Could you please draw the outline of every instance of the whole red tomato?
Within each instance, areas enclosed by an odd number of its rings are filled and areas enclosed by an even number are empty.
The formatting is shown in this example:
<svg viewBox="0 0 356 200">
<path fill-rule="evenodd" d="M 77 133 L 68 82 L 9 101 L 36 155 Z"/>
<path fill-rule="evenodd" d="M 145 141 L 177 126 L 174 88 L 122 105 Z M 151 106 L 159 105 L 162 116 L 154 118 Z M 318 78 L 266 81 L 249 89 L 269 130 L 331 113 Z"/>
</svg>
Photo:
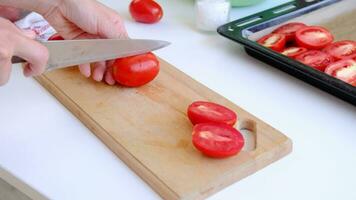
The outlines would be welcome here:
<svg viewBox="0 0 356 200">
<path fill-rule="evenodd" d="M 150 24 L 158 22 L 162 17 L 163 15 L 163 11 L 160 5 L 154 1 L 152 0 L 133 0 L 130 4 L 129 8 L 131 16 L 137 21 L 139 22 L 146 23 Z"/>
<path fill-rule="evenodd" d="M 156 56 L 152 53 L 144 54 L 117 59 L 116 60 L 113 66 L 113 75 L 115 80 L 119 83 L 125 86 L 132 87 L 138 87 L 146 84 L 154 79 L 158 75 L 160 67 L 159 62 Z"/>
</svg>

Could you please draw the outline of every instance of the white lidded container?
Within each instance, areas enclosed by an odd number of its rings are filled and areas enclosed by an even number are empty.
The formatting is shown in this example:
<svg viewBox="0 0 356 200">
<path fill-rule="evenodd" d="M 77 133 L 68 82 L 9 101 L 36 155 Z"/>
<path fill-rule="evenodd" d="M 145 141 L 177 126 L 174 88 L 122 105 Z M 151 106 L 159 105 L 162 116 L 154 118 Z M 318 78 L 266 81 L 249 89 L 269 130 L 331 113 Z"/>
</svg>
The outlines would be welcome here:
<svg viewBox="0 0 356 200">
<path fill-rule="evenodd" d="M 196 24 L 198 28 L 198 29 L 206 31 L 216 31 L 218 27 L 229 22 L 229 17 L 231 5 L 229 0 L 196 0 L 195 6 L 196 12 Z"/>
</svg>

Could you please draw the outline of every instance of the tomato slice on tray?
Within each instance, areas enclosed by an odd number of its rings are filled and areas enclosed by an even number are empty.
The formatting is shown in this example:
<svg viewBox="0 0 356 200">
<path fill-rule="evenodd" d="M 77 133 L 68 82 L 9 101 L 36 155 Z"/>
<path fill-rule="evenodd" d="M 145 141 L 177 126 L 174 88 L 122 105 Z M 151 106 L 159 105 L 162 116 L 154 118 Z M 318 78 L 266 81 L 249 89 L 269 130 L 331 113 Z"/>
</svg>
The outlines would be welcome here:
<svg viewBox="0 0 356 200">
<path fill-rule="evenodd" d="M 285 49 L 280 53 L 291 58 L 294 58 L 299 55 L 308 51 L 306 48 L 302 47 L 289 47 Z"/>
<path fill-rule="evenodd" d="M 231 110 L 230 109 L 218 104 L 210 102 L 198 101 L 196 101 L 191 104 L 188 108 L 187 115 L 188 113 L 188 118 L 189 118 L 193 125 L 201 123 L 215 122 L 219 123 L 223 123 L 232 126 L 236 123 L 237 119 L 237 117 L 236 113 Z"/>
<path fill-rule="evenodd" d="M 316 50 L 310 50 L 297 56 L 296 59 L 297 60 L 303 63 L 320 71 L 324 71 L 327 66 L 333 62 L 334 62 L 334 58 L 330 55 L 324 52 Z"/>
<path fill-rule="evenodd" d="M 325 73 L 326 73 L 332 76 L 350 84 L 356 87 L 356 61 L 355 61 L 351 59 L 346 59 L 348 60 L 341 60 L 331 64 L 325 69 Z"/>
<path fill-rule="evenodd" d="M 146 84 L 154 79 L 158 75 L 160 68 L 159 61 L 153 53 L 146 53 L 148 54 L 143 54 L 129 57 L 116 59 L 113 65 L 113 76 L 116 81 L 121 84 L 125 86 L 132 87 L 138 87 Z"/>
<path fill-rule="evenodd" d="M 269 34 L 259 39 L 257 42 L 263 46 L 267 47 L 279 52 L 283 50 L 285 46 L 286 42 L 286 38 L 284 34 L 279 34 L 271 33 L 273 34 Z"/>
<path fill-rule="evenodd" d="M 244 144 L 244 139 L 240 132 L 229 125 L 216 123 L 203 123 L 194 126 L 193 131 L 193 136 L 192 140 L 195 147 L 204 154 L 210 157 L 222 158 L 235 155 L 240 152 Z"/>
<path fill-rule="evenodd" d="M 283 34 L 286 36 L 286 40 L 289 41 L 293 41 L 295 39 L 295 35 L 296 31 L 297 31 L 302 28 L 307 26 L 303 23 L 296 22 L 292 22 L 283 25 L 274 30 L 272 33 Z"/>
<path fill-rule="evenodd" d="M 298 46 L 304 47 L 308 49 L 312 49 L 316 50 L 321 49 L 332 43 L 332 42 L 334 38 L 332 34 L 326 29 L 322 27 L 318 26 L 306 26 L 306 27 L 299 29 L 296 33 L 296 42 Z"/>
<path fill-rule="evenodd" d="M 343 41 L 339 41 L 331 44 L 326 47 L 322 50 L 331 55 L 336 59 L 339 60 L 343 59 L 347 59 L 356 57 L 356 43 L 355 41 L 345 40 Z"/>
</svg>

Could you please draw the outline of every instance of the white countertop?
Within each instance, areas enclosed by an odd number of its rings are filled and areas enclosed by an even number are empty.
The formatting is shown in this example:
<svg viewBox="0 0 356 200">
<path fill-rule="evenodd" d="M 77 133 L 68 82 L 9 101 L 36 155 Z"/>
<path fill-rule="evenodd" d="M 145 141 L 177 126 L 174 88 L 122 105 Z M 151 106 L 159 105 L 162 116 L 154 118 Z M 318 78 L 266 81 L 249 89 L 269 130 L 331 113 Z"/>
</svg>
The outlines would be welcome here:
<svg viewBox="0 0 356 200">
<path fill-rule="evenodd" d="M 197 31 L 194 24 L 193 0 L 160 1 L 165 11 L 164 20 L 155 25 L 136 24 L 130 19 L 127 8 L 130 0 L 104 0 L 103 2 L 119 11 L 127 21 L 127 29 L 133 38 L 151 38 L 171 41 L 172 45 L 166 49 L 158 51 L 157 54 L 197 80 L 226 97 L 287 135 L 293 140 L 294 150 L 290 155 L 247 178 L 223 190 L 210 198 L 211 200 L 224 199 L 272 199 L 276 200 L 325 199 L 356 199 L 356 111 L 355 107 L 246 55 L 241 47 L 215 34 L 208 34 Z M 24 78 L 19 67 L 15 67 L 10 83 L 4 87 L 0 87 L 0 167 L 4 168 L 40 192 L 52 199 L 64 200 L 77 199 L 89 200 L 93 199 L 146 199 L 159 199 L 159 196 L 121 161 L 78 120 L 33 79 Z M 285 2 L 288 0 L 268 0 L 262 4 L 254 7 L 234 9 L 232 13 L 232 20 Z"/>
</svg>

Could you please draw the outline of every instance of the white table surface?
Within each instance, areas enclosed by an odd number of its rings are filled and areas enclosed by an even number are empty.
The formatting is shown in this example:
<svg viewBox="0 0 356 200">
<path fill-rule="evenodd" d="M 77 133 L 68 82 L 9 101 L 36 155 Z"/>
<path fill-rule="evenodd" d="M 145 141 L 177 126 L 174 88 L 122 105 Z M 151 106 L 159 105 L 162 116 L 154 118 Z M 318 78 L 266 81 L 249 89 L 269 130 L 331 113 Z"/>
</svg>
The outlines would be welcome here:
<svg viewBox="0 0 356 200">
<path fill-rule="evenodd" d="M 294 141 L 294 150 L 290 155 L 247 178 L 214 195 L 209 199 L 272 199 L 276 200 L 295 199 L 356 199 L 356 111 L 355 107 L 246 55 L 241 47 L 215 34 L 208 34 L 197 31 L 194 25 L 193 0 L 160 1 L 165 11 L 164 20 L 155 25 L 146 25 L 134 23 L 130 18 L 127 9 L 129 1 L 105 0 L 103 2 L 118 11 L 125 18 L 128 31 L 133 38 L 151 38 L 171 41 L 172 45 L 166 49 L 158 51 L 157 54 L 200 82 L 219 93 L 281 131 Z M 23 78 L 20 68 L 14 67 L 10 84 L 0 88 L 0 165 L 37 190 L 52 199 L 64 200 L 69 199 L 138 199 L 159 199 L 159 196 L 121 161 L 78 120 L 33 79 Z M 268 0 L 262 4 L 254 7 L 234 9 L 232 13 L 232 20 L 279 4 L 287 0 Z"/>
</svg>

